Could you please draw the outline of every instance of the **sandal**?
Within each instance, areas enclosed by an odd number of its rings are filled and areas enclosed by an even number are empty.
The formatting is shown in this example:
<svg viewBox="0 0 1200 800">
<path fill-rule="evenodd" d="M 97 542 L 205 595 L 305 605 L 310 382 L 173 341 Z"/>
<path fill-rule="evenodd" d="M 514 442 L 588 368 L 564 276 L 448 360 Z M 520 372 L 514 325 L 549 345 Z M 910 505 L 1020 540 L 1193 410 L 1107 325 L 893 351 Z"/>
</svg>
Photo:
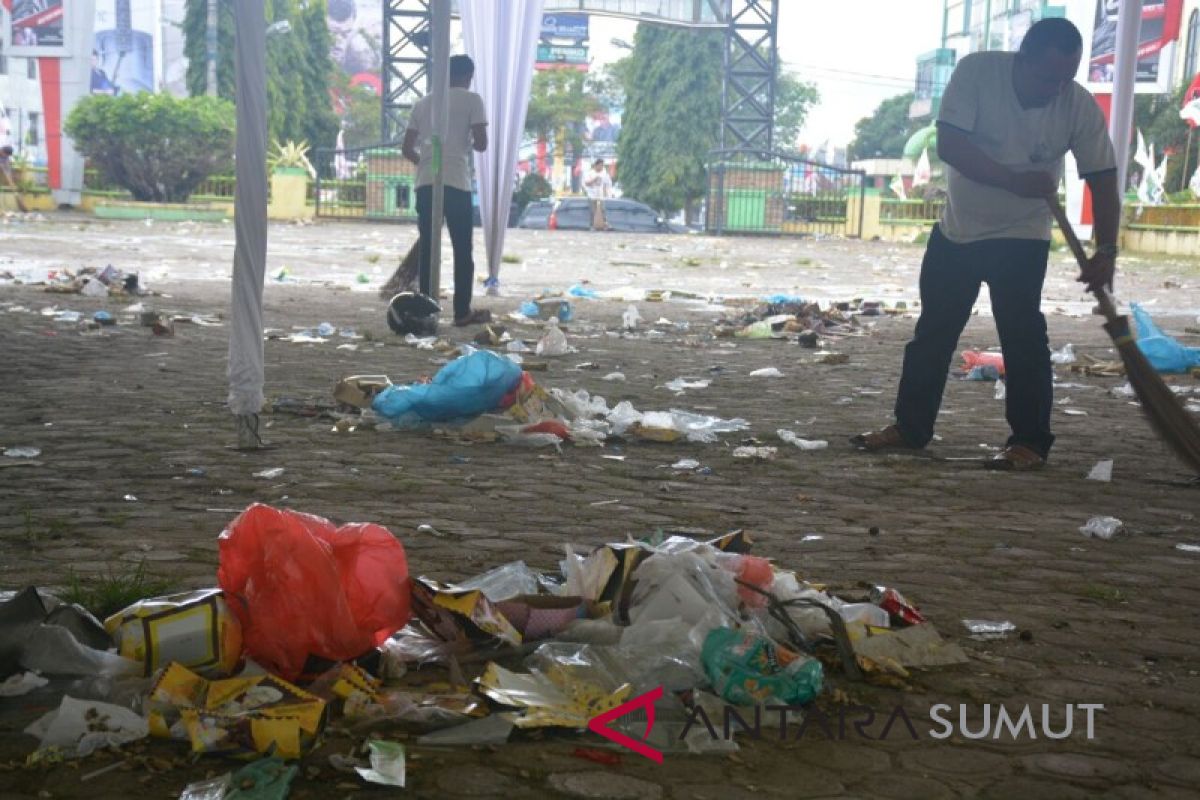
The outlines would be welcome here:
<svg viewBox="0 0 1200 800">
<path fill-rule="evenodd" d="M 984 463 L 985 468 L 992 470 L 1007 471 L 1033 471 L 1041 469 L 1046 465 L 1046 459 L 1027 446 L 1018 444 L 1008 446 L 999 454 Z"/>
<path fill-rule="evenodd" d="M 468 313 L 466 316 L 456 318 L 453 323 L 457 327 L 463 327 L 475 324 L 484 324 L 492 321 L 492 315 L 489 309 L 478 309 Z"/>
<path fill-rule="evenodd" d="M 861 451 L 875 452 L 887 449 L 918 449 L 909 444 L 897 426 L 893 424 L 877 431 L 867 432 L 850 438 L 850 444 Z"/>
</svg>

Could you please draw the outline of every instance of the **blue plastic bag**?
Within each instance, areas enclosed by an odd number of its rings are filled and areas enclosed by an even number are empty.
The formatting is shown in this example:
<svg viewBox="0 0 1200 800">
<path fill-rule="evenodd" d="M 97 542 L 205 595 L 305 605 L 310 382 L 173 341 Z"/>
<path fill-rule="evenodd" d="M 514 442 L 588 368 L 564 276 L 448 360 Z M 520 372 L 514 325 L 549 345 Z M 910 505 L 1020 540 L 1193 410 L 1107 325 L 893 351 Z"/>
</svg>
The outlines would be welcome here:
<svg viewBox="0 0 1200 800">
<path fill-rule="evenodd" d="M 586 287 L 580 284 L 572 285 L 568 290 L 568 294 L 575 297 L 590 299 L 598 299 L 599 297 L 598 293 L 594 290 Z"/>
<path fill-rule="evenodd" d="M 504 396 L 516 387 L 522 376 L 522 369 L 512 361 L 490 351 L 480 350 L 454 360 L 441 369 L 429 384 L 414 384 L 407 386 L 390 386 L 377 395 L 372 404 L 372 409 L 395 425 L 412 424 L 423 422 L 440 422 L 473 417 L 496 408 Z"/>
<path fill-rule="evenodd" d="M 519 308 L 519 313 L 527 317 L 537 318 L 539 314 L 539 309 L 537 305 L 533 300 L 523 302 Z"/>
<path fill-rule="evenodd" d="M 801 295 L 778 293 L 766 296 L 763 300 L 767 303 L 772 304 L 794 304 L 803 305 L 806 301 Z"/>
<path fill-rule="evenodd" d="M 1200 348 L 1189 348 L 1182 345 L 1159 329 L 1150 316 L 1138 303 L 1131 304 L 1137 330 L 1137 345 L 1157 372 L 1176 373 L 1187 372 L 1191 367 L 1200 366 Z"/>
</svg>

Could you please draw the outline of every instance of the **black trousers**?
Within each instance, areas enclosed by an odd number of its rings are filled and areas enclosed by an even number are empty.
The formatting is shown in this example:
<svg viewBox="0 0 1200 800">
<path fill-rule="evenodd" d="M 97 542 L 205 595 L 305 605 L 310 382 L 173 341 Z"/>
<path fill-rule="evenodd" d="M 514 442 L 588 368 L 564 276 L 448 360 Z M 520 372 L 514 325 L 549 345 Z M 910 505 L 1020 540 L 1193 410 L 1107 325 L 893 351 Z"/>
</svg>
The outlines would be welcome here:
<svg viewBox="0 0 1200 800">
<path fill-rule="evenodd" d="M 906 345 L 902 375 L 895 406 L 896 424 L 910 445 L 924 447 L 932 438 L 951 361 L 982 283 L 987 283 L 1006 368 L 1006 416 L 1012 432 L 1007 445 L 1023 444 L 1046 457 L 1055 439 L 1049 428 L 1053 399 L 1053 377 L 1045 318 L 1039 308 L 1048 259 L 1049 242 L 1025 239 L 999 239 L 963 244 L 952 243 L 934 226 L 922 263 L 919 285 L 922 308 L 913 339 Z"/>
<path fill-rule="evenodd" d="M 444 190 L 444 219 L 449 232 L 453 250 L 454 272 L 454 296 L 453 305 L 455 318 L 461 318 L 470 313 L 474 271 L 472 252 L 473 212 L 471 192 L 447 186 Z M 419 259 L 420 291 L 436 300 L 438 292 L 430 286 L 431 278 L 430 272 L 432 241 L 432 185 L 417 187 L 416 194 L 419 235 Z"/>
</svg>

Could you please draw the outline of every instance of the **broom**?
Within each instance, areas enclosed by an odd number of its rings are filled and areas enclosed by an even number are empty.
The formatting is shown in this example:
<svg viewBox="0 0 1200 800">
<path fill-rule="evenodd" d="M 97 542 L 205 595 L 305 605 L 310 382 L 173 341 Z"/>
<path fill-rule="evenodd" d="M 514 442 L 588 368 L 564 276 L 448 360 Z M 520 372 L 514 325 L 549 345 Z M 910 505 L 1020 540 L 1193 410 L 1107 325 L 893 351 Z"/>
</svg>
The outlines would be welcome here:
<svg viewBox="0 0 1200 800">
<path fill-rule="evenodd" d="M 1185 464 L 1200 474 L 1200 430 L 1178 397 L 1165 383 L 1139 348 L 1132 334 L 1128 317 L 1118 314 L 1111 297 L 1104 287 L 1098 287 L 1093 291 L 1098 301 L 1099 307 L 1106 320 L 1104 327 L 1114 342 L 1124 364 L 1127 377 L 1138 398 L 1149 421 L 1159 436 Z M 1088 258 L 1057 198 L 1047 197 L 1050 209 L 1081 269 L 1086 267 Z"/>
<path fill-rule="evenodd" d="M 395 271 L 379 292 L 381 299 L 390 300 L 395 295 L 404 291 L 414 290 L 418 282 L 419 258 L 419 240 L 412 245 L 412 246 Z"/>
</svg>

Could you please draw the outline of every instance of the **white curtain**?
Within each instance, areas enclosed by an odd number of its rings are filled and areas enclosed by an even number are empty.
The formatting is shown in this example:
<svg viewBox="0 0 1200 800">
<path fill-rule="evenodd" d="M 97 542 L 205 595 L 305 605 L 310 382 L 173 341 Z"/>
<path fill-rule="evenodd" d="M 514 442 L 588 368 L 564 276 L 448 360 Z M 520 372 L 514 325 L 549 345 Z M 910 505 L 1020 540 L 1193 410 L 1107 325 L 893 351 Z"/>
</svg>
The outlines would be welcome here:
<svg viewBox="0 0 1200 800">
<path fill-rule="evenodd" d="M 257 414 L 263 405 L 264 365 L 262 302 L 267 248 L 267 182 L 266 165 L 267 131 L 265 45 L 266 31 L 264 0 L 240 0 L 234 4 L 235 23 L 236 123 L 235 247 L 232 286 L 228 374 L 230 411 L 239 416 Z"/>
<path fill-rule="evenodd" d="M 543 0 L 460 0 L 465 48 L 476 64 L 474 90 L 482 96 L 488 119 L 489 146 L 486 152 L 476 154 L 480 207 L 487 253 L 489 278 L 498 278 L 514 181 L 515 167 L 524 127 L 543 9 Z"/>
<path fill-rule="evenodd" d="M 1109 129 L 1114 144 L 1118 173 L 1118 191 L 1123 199 L 1125 190 L 1133 123 L 1135 79 L 1143 0 L 1121 0 L 1117 23 L 1113 90 Z"/>
</svg>

